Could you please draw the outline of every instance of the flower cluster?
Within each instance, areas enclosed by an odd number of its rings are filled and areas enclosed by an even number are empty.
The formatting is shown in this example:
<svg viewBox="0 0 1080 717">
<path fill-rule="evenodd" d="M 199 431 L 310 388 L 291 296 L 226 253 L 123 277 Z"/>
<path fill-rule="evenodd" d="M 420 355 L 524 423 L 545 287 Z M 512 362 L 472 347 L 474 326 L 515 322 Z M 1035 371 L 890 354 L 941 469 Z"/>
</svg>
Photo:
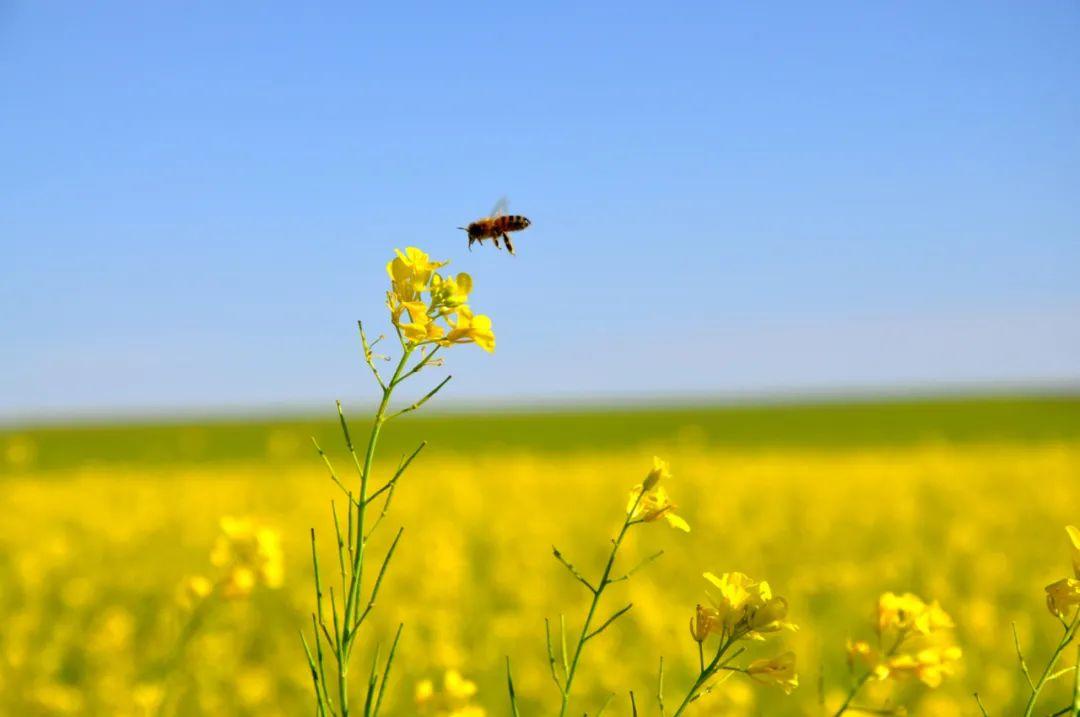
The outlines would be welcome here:
<svg viewBox="0 0 1080 717">
<path fill-rule="evenodd" d="M 414 696 L 419 714 L 434 717 L 485 717 L 486 713 L 484 709 L 471 703 L 477 692 L 477 686 L 473 681 L 466 679 L 456 670 L 451 669 L 444 673 L 441 690 L 437 690 L 433 681 L 429 679 L 422 680 L 415 685 Z"/>
<path fill-rule="evenodd" d="M 244 518 L 223 517 L 220 522 L 221 532 L 211 552 L 210 559 L 212 564 L 224 572 L 218 584 L 221 594 L 227 598 L 246 597 L 258 585 L 276 589 L 282 585 L 284 574 L 280 537 L 277 531 Z M 197 591 L 206 589 L 204 584 L 200 586 L 191 586 Z"/>
<path fill-rule="evenodd" d="M 795 653 L 788 651 L 774 657 L 757 659 L 740 668 L 727 664 L 744 650 L 740 650 L 721 663 L 721 658 L 734 643 L 741 640 L 762 641 L 766 639 L 766 635 L 784 630 L 798 630 L 787 618 L 788 604 L 787 599 L 773 594 L 768 582 L 754 580 L 740 572 L 725 573 L 719 576 L 707 571 L 704 576 L 717 592 L 708 592 L 710 606 L 697 605 L 690 623 L 691 636 L 700 648 L 711 635 L 718 635 L 720 640 L 716 655 L 706 668 L 702 656 L 702 670 L 697 683 L 703 685 L 721 670 L 741 671 L 754 681 L 778 687 L 789 695 L 798 685 Z M 691 698 L 697 699 L 692 689 Z"/>
<path fill-rule="evenodd" d="M 654 456 L 652 469 L 643 481 L 632 489 L 628 500 L 627 511 L 632 521 L 639 522 L 652 522 L 662 517 L 673 527 L 686 532 L 690 531 L 690 525 L 674 512 L 677 506 L 671 502 L 666 490 L 660 483 L 671 479 L 668 463 Z"/>
<path fill-rule="evenodd" d="M 487 352 L 494 352 L 495 340 L 490 320 L 487 316 L 474 314 L 467 303 L 473 280 L 465 273 L 445 277 L 435 271 L 449 262 L 432 261 L 426 253 L 414 247 L 409 247 L 403 252 L 396 250 L 397 256 L 387 264 L 387 271 L 391 280 L 391 288 L 387 293 L 387 303 L 393 322 L 403 341 L 414 347 L 427 344 L 446 346 L 463 343 L 475 343 Z"/>
<path fill-rule="evenodd" d="M 708 608 L 698 604 L 691 629 L 696 641 L 701 642 L 710 634 L 720 634 L 722 639 L 739 640 L 765 640 L 765 634 L 787 629 L 794 631 L 798 628 L 787 620 L 788 602 L 782 596 L 774 596 L 768 583 L 764 581 L 756 582 L 741 572 L 725 573 L 719 576 L 707 571 L 703 577 L 717 590 L 718 594 L 707 593 L 711 604 Z"/>
<path fill-rule="evenodd" d="M 868 667 L 872 676 L 878 679 L 913 677 L 932 687 L 938 687 L 946 676 L 951 675 L 962 654 L 961 649 L 952 643 L 948 630 L 954 627 L 953 621 L 936 601 L 927 603 L 912 593 L 897 594 L 889 592 L 879 596 L 876 627 L 879 647 L 875 648 L 865 641 L 849 641 L 847 647 L 849 665 L 853 671 L 858 663 Z"/>
<path fill-rule="evenodd" d="M 1073 578 L 1063 578 L 1045 587 L 1047 607 L 1052 614 L 1064 619 L 1069 611 L 1080 605 L 1080 528 L 1070 525 L 1065 528 L 1072 544 L 1072 562 L 1074 574 Z"/>
</svg>

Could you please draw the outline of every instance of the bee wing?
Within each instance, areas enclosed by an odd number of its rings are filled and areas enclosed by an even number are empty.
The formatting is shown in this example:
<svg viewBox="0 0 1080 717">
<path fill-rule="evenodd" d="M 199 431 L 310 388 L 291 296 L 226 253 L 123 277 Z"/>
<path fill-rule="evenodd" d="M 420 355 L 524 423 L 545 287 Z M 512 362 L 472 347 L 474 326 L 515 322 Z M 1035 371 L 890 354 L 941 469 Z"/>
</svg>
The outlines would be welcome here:
<svg viewBox="0 0 1080 717">
<path fill-rule="evenodd" d="M 496 203 L 489 216 L 493 218 L 501 216 L 506 213 L 508 206 L 508 200 L 506 196 L 502 196 Z"/>
</svg>

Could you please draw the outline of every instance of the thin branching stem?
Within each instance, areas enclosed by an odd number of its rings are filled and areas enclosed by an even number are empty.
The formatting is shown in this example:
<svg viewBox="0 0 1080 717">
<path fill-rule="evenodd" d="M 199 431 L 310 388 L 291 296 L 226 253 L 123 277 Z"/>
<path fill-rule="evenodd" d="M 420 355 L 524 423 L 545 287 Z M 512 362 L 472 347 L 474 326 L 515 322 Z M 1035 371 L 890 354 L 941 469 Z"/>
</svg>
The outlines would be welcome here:
<svg viewBox="0 0 1080 717">
<path fill-rule="evenodd" d="M 515 687 L 513 681 L 511 667 L 510 657 L 506 656 L 506 668 L 507 684 L 511 709 L 511 713 L 512 717 L 520 717 L 519 709 L 517 704 Z"/>
<path fill-rule="evenodd" d="M 1071 622 L 1064 622 L 1065 629 L 1061 639 L 1048 660 L 1039 678 L 1033 685 L 1022 717 L 1031 717 L 1042 688 L 1051 679 L 1054 668 L 1061 655 L 1076 635 L 1080 621 L 1080 608 L 1078 608 Z"/>
<path fill-rule="evenodd" d="M 382 395 L 373 419 L 365 451 L 362 458 L 356 449 L 341 403 L 337 404 L 339 421 L 345 445 L 359 476 L 359 490 L 355 493 L 345 485 L 326 454 L 316 441 L 315 446 L 333 481 L 348 498 L 345 531 L 335 505 L 331 503 L 341 584 L 340 594 L 331 586 L 328 591 L 329 605 L 324 607 L 324 595 L 314 531 L 310 535 L 317 607 L 311 616 L 315 636 L 314 651 L 305 638 L 304 646 L 316 693 L 316 713 L 322 717 L 346 717 L 350 716 L 348 669 L 359 628 L 374 608 L 390 564 L 402 534 L 400 528 L 389 546 L 368 593 L 365 598 L 364 575 L 369 539 L 388 512 L 398 481 L 424 447 L 423 442 L 407 457 L 403 457 L 392 477 L 378 489 L 372 490 L 374 456 L 383 425 L 391 418 L 389 409 L 394 388 L 404 379 L 431 363 L 435 351 L 431 351 L 416 365 L 409 369 L 408 365 L 416 347 L 403 341 L 403 352 L 389 380 L 383 380 L 375 364 L 372 345 L 359 325 L 365 360 L 379 384 Z M 363 717 L 375 717 L 382 706 L 389 674 L 402 630 L 400 625 L 380 675 L 378 650 L 372 663 L 362 710 Z M 323 655 L 324 643 L 336 664 L 336 710 L 327 685 L 329 681 Z M 378 515 L 369 526 L 368 508 L 379 496 L 384 499 Z M 445 385 L 444 381 L 405 411 L 417 409 Z"/>
<path fill-rule="evenodd" d="M 689 705 L 700 697 L 705 686 L 718 672 L 726 668 L 729 663 L 743 652 L 742 647 L 725 660 L 723 659 L 727 651 L 741 636 L 737 634 L 728 635 L 726 634 L 721 636 L 716 652 L 708 664 L 702 667 L 698 675 L 672 717 L 679 717 Z M 702 649 L 699 643 L 699 655 L 703 654 Z"/>
<path fill-rule="evenodd" d="M 385 694 L 385 689 L 388 682 L 391 669 L 401 635 L 405 624 L 400 622 L 391 646 L 383 672 L 378 694 L 371 717 L 376 717 L 381 709 L 382 704 Z"/>
<path fill-rule="evenodd" d="M 545 618 L 545 631 L 547 651 L 551 676 L 557 688 L 562 692 L 563 686 L 556 672 L 556 662 L 552 645 L 550 625 L 549 619 Z"/>
<path fill-rule="evenodd" d="M 612 542 L 612 548 L 600 578 L 592 590 L 592 598 L 571 660 L 566 668 L 566 677 L 562 691 L 559 717 L 565 717 L 568 709 L 572 685 L 586 642 L 597 635 L 628 610 L 630 606 L 625 607 L 610 618 L 598 629 L 594 631 L 590 629 L 605 588 L 611 584 L 611 574 L 618 551 L 630 527 L 638 522 L 633 517 L 645 491 L 641 490 L 626 513 L 623 523 L 616 537 Z M 565 647 L 565 628 L 564 631 L 564 661 L 566 656 Z M 587 580 L 585 585 L 592 586 Z M 556 556 L 560 557 L 556 549 Z"/>
<path fill-rule="evenodd" d="M 1032 680 L 1030 672 L 1023 655 L 1016 625 L 1014 620 L 1011 625 L 1015 649 L 1020 668 L 1024 676 L 1030 691 L 1035 691 L 1035 686 Z"/>
<path fill-rule="evenodd" d="M 665 717 L 664 690 L 664 660 L 662 655 L 659 661 L 657 693 L 657 699 L 660 717 Z"/>
<path fill-rule="evenodd" d="M 856 679 L 844 701 L 836 712 L 832 717 L 839 717 L 849 710 L 857 709 L 851 704 L 857 694 L 873 675 L 873 670 L 868 670 Z M 895 643 L 892 646 L 885 654 L 885 658 L 893 656 L 898 650 L 910 633 L 905 630 L 901 630 L 897 636 Z M 858 710 L 866 712 L 866 708 L 859 707 Z"/>
<path fill-rule="evenodd" d="M 1076 662 L 1074 666 L 1074 676 L 1072 702 L 1073 717 L 1080 717 L 1080 645 L 1078 645 Z"/>
</svg>

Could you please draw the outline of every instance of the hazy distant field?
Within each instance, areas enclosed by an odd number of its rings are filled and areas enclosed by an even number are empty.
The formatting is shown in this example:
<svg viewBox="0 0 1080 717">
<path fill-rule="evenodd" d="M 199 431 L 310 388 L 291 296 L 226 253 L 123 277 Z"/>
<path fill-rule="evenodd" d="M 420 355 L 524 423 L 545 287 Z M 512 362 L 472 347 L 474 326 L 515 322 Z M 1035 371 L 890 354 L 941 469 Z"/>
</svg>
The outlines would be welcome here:
<svg viewBox="0 0 1080 717">
<path fill-rule="evenodd" d="M 381 472 L 423 437 L 430 444 L 398 491 L 388 526 L 406 529 L 380 601 L 373 631 L 389 641 L 398 620 L 406 623 L 389 703 L 393 714 L 410 715 L 415 682 L 453 667 L 479 684 L 478 702 L 491 715 L 506 715 L 502 658 L 513 656 L 525 715 L 547 715 L 555 698 L 544 649 L 543 619 L 565 612 L 572 626 L 580 622 L 586 596 L 550 556 L 553 542 L 589 571 L 596 571 L 625 507 L 628 487 L 640 481 L 654 453 L 669 459 L 675 477 L 668 489 L 694 530 L 687 536 L 660 525 L 642 526 L 628 543 L 626 561 L 664 548 L 664 558 L 612 593 L 635 606 L 629 617 L 591 644 L 581 684 L 581 710 L 593 712 L 607 690 L 620 693 L 607 714 L 630 714 L 625 691 L 633 688 L 653 715 L 656 662 L 665 655 L 671 694 L 685 686 L 697 657 L 685 626 L 705 587 L 701 572 L 739 570 L 767 580 L 790 600 L 791 618 L 803 628 L 785 640 L 798 655 L 802 685 L 792 696 L 732 678 L 694 714 L 818 714 L 818 677 L 824 667 L 826 700 L 832 705 L 845 682 L 844 641 L 869 635 L 873 605 L 879 592 L 911 590 L 939 600 L 956 620 L 964 657 L 961 673 L 935 692 L 912 684 L 907 700 L 919 715 L 973 714 L 972 692 L 978 688 L 994 714 L 1014 714 L 1023 679 L 1016 668 L 1009 622 L 1015 620 L 1030 654 L 1043 654 L 1059 629 L 1044 607 L 1043 586 L 1068 572 L 1064 524 L 1080 522 L 1080 399 L 1033 398 L 741 407 L 447 415 L 412 419 L 391 426 L 379 451 Z M 327 501 L 336 495 L 309 441 L 313 434 L 344 469 L 332 405 L 325 420 L 30 429 L 0 431 L 0 714 L 159 715 L 162 699 L 176 714 L 309 714 L 309 683 L 297 634 L 312 606 L 307 530 L 330 531 Z M 221 516 L 248 516 L 280 532 L 285 559 L 284 584 L 213 608 L 180 655 L 173 654 L 186 616 L 178 591 L 186 576 L 206 573 Z M 347 408 L 358 431 L 366 425 L 366 407 Z M 171 677 L 160 674 L 162 664 L 178 664 Z"/>
</svg>

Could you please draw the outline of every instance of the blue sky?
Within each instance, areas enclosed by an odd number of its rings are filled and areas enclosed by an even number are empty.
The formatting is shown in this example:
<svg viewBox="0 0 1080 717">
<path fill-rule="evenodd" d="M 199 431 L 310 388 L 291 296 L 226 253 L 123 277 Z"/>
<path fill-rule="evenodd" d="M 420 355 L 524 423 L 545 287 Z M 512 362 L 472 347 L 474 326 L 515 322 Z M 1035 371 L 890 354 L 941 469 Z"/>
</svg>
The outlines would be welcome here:
<svg viewBox="0 0 1080 717">
<path fill-rule="evenodd" d="M 475 275 L 474 307 L 494 318 L 499 350 L 455 349 L 446 403 L 565 400 L 1075 382 L 1080 376 L 1080 12 L 1076 2 L 867 3 L 853 0 L 829 3 L 437 3 L 74 3 L 0 2 L 0 418 L 320 406 L 336 397 L 371 397 L 358 360 L 353 320 L 383 323 L 384 265 L 394 246 L 418 245 Z M 502 194 L 533 221 L 513 258 L 487 248 L 469 254 L 457 226 L 487 212 Z"/>
</svg>

